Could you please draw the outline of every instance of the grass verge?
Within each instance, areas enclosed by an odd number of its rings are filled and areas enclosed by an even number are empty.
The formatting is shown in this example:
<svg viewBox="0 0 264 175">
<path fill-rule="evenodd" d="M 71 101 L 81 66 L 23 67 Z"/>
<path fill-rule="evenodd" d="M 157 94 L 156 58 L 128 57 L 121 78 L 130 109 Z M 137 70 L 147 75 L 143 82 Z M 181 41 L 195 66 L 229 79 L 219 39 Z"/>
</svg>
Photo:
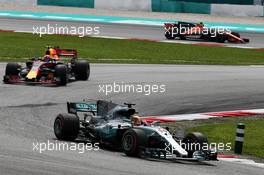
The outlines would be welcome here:
<svg viewBox="0 0 264 175">
<path fill-rule="evenodd" d="M 177 44 L 163 43 L 144 41 L 120 40 L 114 39 L 92 38 L 85 37 L 81 38 L 73 36 L 46 35 L 42 37 L 26 33 L 0 32 L 0 46 L 1 50 L 0 55 L 0 61 L 23 61 L 31 57 L 44 55 L 45 46 L 49 45 L 54 46 L 59 46 L 62 48 L 77 48 L 80 58 L 86 58 L 95 63 L 131 63 L 154 64 L 209 64 L 232 65 L 264 64 L 264 52 L 260 50 L 232 48 L 200 46 L 196 45 Z"/>
<path fill-rule="evenodd" d="M 242 122 L 246 125 L 244 141 L 243 154 L 251 156 L 259 157 L 260 158 L 264 158 L 264 134 L 263 136 L 264 130 L 264 118 L 260 118 L 258 119 L 254 118 L 252 119 L 248 118 L 247 120 L 236 119 L 226 120 L 222 120 L 219 124 L 219 122 L 209 124 L 207 123 L 204 124 L 200 123 L 200 126 L 193 127 L 188 129 L 188 132 L 192 132 L 196 131 L 201 132 L 206 135 L 208 136 L 209 142 L 224 143 L 232 143 L 232 149 L 234 148 L 235 136 L 237 124 L 240 122 Z"/>
</svg>

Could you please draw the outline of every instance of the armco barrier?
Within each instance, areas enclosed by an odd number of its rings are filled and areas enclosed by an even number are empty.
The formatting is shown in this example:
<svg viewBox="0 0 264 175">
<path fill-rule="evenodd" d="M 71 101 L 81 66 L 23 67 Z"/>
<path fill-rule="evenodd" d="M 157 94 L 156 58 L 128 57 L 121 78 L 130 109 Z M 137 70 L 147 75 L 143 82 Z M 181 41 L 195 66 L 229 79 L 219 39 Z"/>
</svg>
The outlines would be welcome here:
<svg viewBox="0 0 264 175">
<path fill-rule="evenodd" d="M 206 3 L 197 3 L 181 1 L 160 0 L 159 0 L 152 0 L 152 11 L 155 12 L 167 12 L 186 13 L 195 13 L 210 14 L 210 9 L 211 5 Z"/>
<path fill-rule="evenodd" d="M 167 0 L 170 1 L 180 1 L 191 2 L 202 3 L 217 4 L 233 4 L 248 5 L 252 5 L 254 4 L 254 0 Z"/>
<path fill-rule="evenodd" d="M 62 6 L 75 7 L 79 7 L 94 8 L 94 0 L 38 0 L 37 3 L 39 5 L 47 5 Z"/>
<path fill-rule="evenodd" d="M 0 2 L 12 2 L 26 4 L 50 5 L 61 6 L 80 7 L 101 9 L 124 10 L 143 11 L 162 12 L 185 13 L 190 13 L 211 14 L 229 16 L 264 16 L 264 7 L 260 5 L 235 5 L 235 3 L 246 4 L 262 3 L 262 0 L 242 0 L 224 0 L 0 0 Z M 229 4 L 220 4 L 222 3 L 231 3 Z M 212 4 L 209 2 L 215 2 Z"/>
<path fill-rule="evenodd" d="M 182 13 L 197 13 L 206 14 L 210 14 L 211 9 L 211 5 L 209 4 L 203 3 L 199 3 L 185 2 L 181 2 L 182 9 Z"/>
<path fill-rule="evenodd" d="M 37 4 L 37 0 L 0 0 L 0 3 L 13 3 L 27 5 L 36 5 Z"/>
<path fill-rule="evenodd" d="M 234 16 L 264 16 L 264 7 L 259 5 L 239 5 L 221 4 L 211 4 L 211 14 L 217 15 Z"/>
<path fill-rule="evenodd" d="M 152 0 L 152 11 L 155 12 L 175 12 L 180 13 L 181 11 L 181 5 L 177 2 L 170 1 L 166 0 Z"/>
<path fill-rule="evenodd" d="M 106 9 L 121 10 L 125 10 L 142 11 L 151 11 L 151 0 L 95 0 L 95 3 L 94 8 L 99 9 Z"/>
</svg>

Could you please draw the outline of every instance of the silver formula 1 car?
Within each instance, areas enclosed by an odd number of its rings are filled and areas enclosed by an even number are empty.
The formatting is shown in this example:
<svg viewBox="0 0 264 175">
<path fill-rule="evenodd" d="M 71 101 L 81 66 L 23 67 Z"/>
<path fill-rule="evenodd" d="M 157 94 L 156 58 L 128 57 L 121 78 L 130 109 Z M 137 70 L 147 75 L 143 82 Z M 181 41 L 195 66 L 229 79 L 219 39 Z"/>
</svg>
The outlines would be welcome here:
<svg viewBox="0 0 264 175">
<path fill-rule="evenodd" d="M 123 105 L 116 104 L 112 102 L 99 100 L 95 102 L 79 102 L 81 103 L 71 102 L 67 102 L 68 113 L 64 114 L 60 114 L 55 118 L 54 129 L 55 136 L 60 140 L 69 140 L 73 141 L 77 139 L 84 139 L 84 140 L 113 148 L 122 150 L 127 156 L 140 156 L 156 158 L 162 158 L 166 159 L 171 158 L 193 160 L 217 160 L 217 153 L 210 150 L 203 149 L 203 145 L 208 144 L 207 138 L 202 133 L 193 133 L 187 134 L 184 138 L 180 139 L 173 136 L 168 130 L 170 129 L 159 126 L 157 121 L 150 123 L 141 122 L 136 124 L 131 118 L 137 116 L 136 111 L 133 107 L 134 104 L 130 104 L 126 103 Z"/>
</svg>

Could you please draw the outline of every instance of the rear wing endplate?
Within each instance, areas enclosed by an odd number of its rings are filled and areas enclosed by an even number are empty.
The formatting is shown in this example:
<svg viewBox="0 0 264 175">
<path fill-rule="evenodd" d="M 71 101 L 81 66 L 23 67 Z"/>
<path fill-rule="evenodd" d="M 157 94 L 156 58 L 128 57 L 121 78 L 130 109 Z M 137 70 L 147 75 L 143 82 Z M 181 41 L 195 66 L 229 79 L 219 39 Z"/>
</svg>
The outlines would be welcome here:
<svg viewBox="0 0 264 175">
<path fill-rule="evenodd" d="M 97 104 L 95 103 L 91 103 L 75 102 L 67 102 L 67 105 L 68 113 L 75 114 L 77 114 L 77 112 L 90 112 L 94 113 L 97 112 Z"/>
</svg>

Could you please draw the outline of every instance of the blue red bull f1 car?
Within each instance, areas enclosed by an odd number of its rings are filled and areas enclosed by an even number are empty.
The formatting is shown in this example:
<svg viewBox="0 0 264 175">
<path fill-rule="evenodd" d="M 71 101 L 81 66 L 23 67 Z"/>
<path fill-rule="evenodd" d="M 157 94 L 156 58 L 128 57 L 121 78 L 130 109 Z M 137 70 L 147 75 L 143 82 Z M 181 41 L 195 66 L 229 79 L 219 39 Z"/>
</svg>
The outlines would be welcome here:
<svg viewBox="0 0 264 175">
<path fill-rule="evenodd" d="M 45 56 L 40 58 L 33 58 L 27 61 L 25 65 L 21 65 L 17 63 L 8 63 L 6 66 L 5 74 L 3 78 L 4 83 L 15 84 L 21 83 L 32 84 L 52 84 L 60 86 L 64 86 L 71 80 L 88 80 L 90 75 L 90 66 L 88 61 L 84 60 L 77 60 L 77 50 L 73 49 L 61 49 L 58 47 L 48 47 L 47 51 Z"/>
</svg>

